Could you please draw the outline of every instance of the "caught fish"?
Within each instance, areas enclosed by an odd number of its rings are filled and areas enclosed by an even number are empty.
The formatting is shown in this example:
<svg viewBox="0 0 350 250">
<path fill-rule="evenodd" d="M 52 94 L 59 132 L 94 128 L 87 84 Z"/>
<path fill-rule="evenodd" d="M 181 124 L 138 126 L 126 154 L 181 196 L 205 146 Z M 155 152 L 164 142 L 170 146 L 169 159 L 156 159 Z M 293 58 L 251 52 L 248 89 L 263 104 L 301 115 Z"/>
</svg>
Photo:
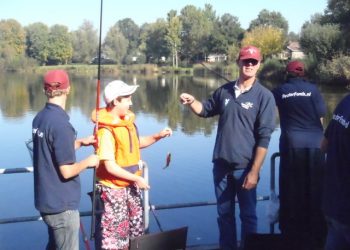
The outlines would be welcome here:
<svg viewBox="0 0 350 250">
<path fill-rule="evenodd" d="M 166 163 L 164 167 L 162 168 L 164 169 L 168 167 L 169 167 L 171 160 L 171 154 L 172 153 L 168 152 L 166 158 Z"/>
</svg>

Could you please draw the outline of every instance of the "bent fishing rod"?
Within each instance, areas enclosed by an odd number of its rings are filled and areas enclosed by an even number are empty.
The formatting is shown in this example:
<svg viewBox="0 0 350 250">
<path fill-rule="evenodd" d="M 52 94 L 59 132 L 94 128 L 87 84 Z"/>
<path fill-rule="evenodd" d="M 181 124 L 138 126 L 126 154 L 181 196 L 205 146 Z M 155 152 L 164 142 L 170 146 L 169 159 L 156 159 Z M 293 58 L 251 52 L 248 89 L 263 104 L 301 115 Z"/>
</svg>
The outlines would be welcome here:
<svg viewBox="0 0 350 250">
<path fill-rule="evenodd" d="M 229 79 L 224 76 L 218 72 L 212 69 L 206 65 L 205 64 L 203 61 L 199 63 L 206 69 L 213 73 L 220 78 L 221 78 L 227 81 L 228 82 L 229 82 L 233 81 Z M 184 54 L 181 50 L 177 51 L 181 54 L 186 56 L 185 52 Z"/>
<path fill-rule="evenodd" d="M 100 82 L 101 76 L 100 78 L 101 66 L 101 50 L 102 28 L 102 18 L 103 4 L 103 0 L 101 0 L 100 9 L 100 20 L 99 35 L 98 56 L 98 67 L 97 76 L 96 97 L 96 122 L 95 126 L 94 133 L 96 139 L 96 143 L 95 150 L 97 150 L 98 144 L 99 144 L 97 134 L 99 126 L 99 120 L 98 118 L 100 98 L 100 90 L 101 86 Z M 91 226 L 91 230 L 90 239 L 94 241 L 95 235 L 95 223 L 96 217 L 95 219 L 96 211 L 96 168 L 94 168 L 93 173 L 93 182 L 92 201 L 92 205 Z"/>
<path fill-rule="evenodd" d="M 200 62 L 201 65 L 208 70 L 213 73 L 217 76 L 227 81 L 227 82 L 231 82 L 231 80 L 230 80 L 218 72 L 210 68 L 206 65 L 205 66 L 204 62 Z"/>
</svg>

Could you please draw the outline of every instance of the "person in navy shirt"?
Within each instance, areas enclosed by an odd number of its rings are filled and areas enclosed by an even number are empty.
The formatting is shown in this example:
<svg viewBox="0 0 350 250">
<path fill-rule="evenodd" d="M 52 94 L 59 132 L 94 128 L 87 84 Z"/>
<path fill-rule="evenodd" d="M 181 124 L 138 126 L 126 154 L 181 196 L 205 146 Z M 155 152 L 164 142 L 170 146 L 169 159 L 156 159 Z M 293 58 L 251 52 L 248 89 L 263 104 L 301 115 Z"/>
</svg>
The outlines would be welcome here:
<svg viewBox="0 0 350 250">
<path fill-rule="evenodd" d="M 73 127 L 69 122 L 69 117 L 65 111 L 65 106 L 67 97 L 70 91 L 70 85 L 68 76 L 66 72 L 62 70 L 51 70 L 46 73 L 44 77 L 44 91 L 48 99 L 46 105 L 35 117 L 32 123 L 33 153 L 34 179 L 34 194 L 35 206 L 41 215 L 48 228 L 49 240 L 46 249 L 62 249 L 79 250 L 79 224 L 80 218 L 79 213 L 80 195 L 80 184 L 79 173 L 89 166 L 97 166 L 99 162 L 97 155 L 91 155 L 80 162 L 76 162 L 75 150 L 81 146 L 88 146 L 95 142 L 94 136 L 76 140 L 76 132 Z"/>
<path fill-rule="evenodd" d="M 325 241 L 326 229 L 326 223 L 321 209 L 323 176 L 324 172 L 325 157 L 320 148 L 323 135 L 323 129 L 322 120 L 326 112 L 326 107 L 323 99 L 317 87 L 303 78 L 305 74 L 304 64 L 300 61 L 290 61 L 286 67 L 287 81 L 272 91 L 274 95 L 279 113 L 281 133 L 280 138 L 280 159 L 279 182 L 280 212 L 279 219 L 280 227 L 282 234 L 290 243 L 289 245 L 291 249 L 318 249 L 318 247 L 322 247 Z"/>
<path fill-rule="evenodd" d="M 218 115 L 219 119 L 216 140 L 213 155 L 213 172 L 215 192 L 217 201 L 218 222 L 220 237 L 220 249 L 237 249 L 236 223 L 235 212 L 235 197 L 237 196 L 240 208 L 242 248 L 247 234 L 257 233 L 256 200 L 256 187 L 258 183 L 260 169 L 266 155 L 271 135 L 275 127 L 275 103 L 272 93 L 260 84 L 256 77 L 262 58 L 259 49 L 253 46 L 246 46 L 241 49 L 237 61 L 239 68 L 239 78 L 235 81 L 229 82 L 218 88 L 206 101 L 200 102 L 193 96 L 187 93 L 181 93 L 180 99 L 182 103 L 189 106 L 194 113 L 204 118 Z"/>
<path fill-rule="evenodd" d="M 328 231 L 326 245 L 326 250 L 343 249 L 350 249 L 350 125 L 350 95 L 347 95 L 338 105 L 333 113 L 332 118 L 325 132 L 325 137 L 322 143 L 322 147 L 327 153 L 325 176 L 325 184 L 323 208 L 326 218 L 328 226 Z"/>
</svg>

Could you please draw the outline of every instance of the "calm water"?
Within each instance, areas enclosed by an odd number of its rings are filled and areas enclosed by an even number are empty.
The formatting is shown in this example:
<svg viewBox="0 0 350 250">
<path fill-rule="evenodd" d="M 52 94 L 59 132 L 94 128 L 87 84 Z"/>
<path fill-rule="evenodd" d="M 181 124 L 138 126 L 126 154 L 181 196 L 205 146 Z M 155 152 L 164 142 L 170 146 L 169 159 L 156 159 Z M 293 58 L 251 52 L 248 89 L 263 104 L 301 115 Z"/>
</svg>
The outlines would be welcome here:
<svg viewBox="0 0 350 250">
<path fill-rule="evenodd" d="M 171 138 L 165 139 L 142 151 L 143 160 L 148 163 L 150 170 L 150 200 L 152 204 L 158 205 L 215 200 L 213 189 L 211 167 L 211 158 L 216 132 L 216 119 L 200 119 L 178 103 L 178 95 L 185 91 L 193 94 L 202 100 L 225 81 L 218 79 L 170 76 L 151 77 L 127 75 L 122 77 L 102 76 L 102 88 L 112 79 L 122 79 L 131 84 L 140 84 L 139 88 L 133 97 L 133 110 L 137 116 L 136 123 L 142 136 L 157 132 L 166 126 L 172 127 L 174 133 Z M 0 76 L 0 108 L 1 140 L 0 149 L 2 157 L 0 168 L 15 168 L 31 166 L 31 160 L 24 142 L 31 137 L 31 122 L 34 116 L 45 104 L 46 98 L 42 92 L 41 76 L 31 75 L 6 74 Z M 163 230 L 189 225 L 188 245 L 217 243 L 218 239 L 215 206 L 200 207 L 155 211 Z M 14 175 L 0 175 L 0 194 L 2 198 L 0 205 L 0 218 L 37 215 L 33 202 L 33 182 L 32 174 L 18 174 Z M 78 138 L 92 134 L 93 125 L 90 121 L 90 112 L 95 107 L 96 79 L 84 77 L 71 77 L 73 88 L 67 104 L 67 110 L 71 118 L 71 122 L 78 132 Z M 47 237 L 46 228 L 43 222 L 27 222 L 11 224 L 0 225 L 0 249 L 44 249 Z M 267 159 L 261 173 L 261 179 L 258 189 L 258 195 L 269 195 L 270 172 L 269 163 L 270 155 L 278 150 L 279 129 L 276 129 L 271 142 Z M 81 211 L 91 210 L 91 205 L 86 193 L 92 190 L 92 171 L 88 170 L 81 175 L 82 189 Z M 322 92 L 327 102 L 329 112 L 326 118 L 326 124 L 337 102 L 347 93 L 344 89 L 323 88 Z M 268 232 L 268 224 L 265 217 L 268 202 L 258 202 L 259 232 Z M 77 152 L 79 160 L 91 153 L 93 148 L 84 148 Z M 167 152 L 172 152 L 172 160 L 169 168 L 163 170 Z M 88 235 L 90 230 L 90 218 L 84 216 L 83 223 Z M 160 230 L 151 215 L 150 231 L 155 232 Z M 81 249 L 85 249 L 82 242 Z"/>
</svg>

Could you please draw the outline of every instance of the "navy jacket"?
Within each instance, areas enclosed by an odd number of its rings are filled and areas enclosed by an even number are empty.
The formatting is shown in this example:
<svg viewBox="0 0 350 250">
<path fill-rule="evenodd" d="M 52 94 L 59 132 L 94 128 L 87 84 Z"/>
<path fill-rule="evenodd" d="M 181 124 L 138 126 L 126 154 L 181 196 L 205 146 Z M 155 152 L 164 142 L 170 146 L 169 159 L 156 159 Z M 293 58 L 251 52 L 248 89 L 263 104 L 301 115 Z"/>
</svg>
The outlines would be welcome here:
<svg viewBox="0 0 350 250">
<path fill-rule="evenodd" d="M 34 119 L 32 124 L 33 148 L 34 182 L 35 206 L 41 213 L 59 213 L 68 210 L 75 210 L 79 208 L 80 198 L 80 180 L 78 176 L 65 180 L 60 173 L 59 166 L 75 163 L 76 159 L 74 146 L 75 138 L 75 130 L 69 122 L 69 117 L 63 109 L 58 105 L 47 103 L 43 110 L 38 113 Z"/>
<path fill-rule="evenodd" d="M 348 95 L 339 103 L 334 112 L 331 120 L 325 132 L 325 136 L 328 140 L 328 144 L 325 177 L 324 200 L 324 214 L 338 221 L 343 224 L 350 226 L 350 107 L 350 95 Z"/>
<path fill-rule="evenodd" d="M 238 96 L 238 98 L 235 97 L 234 88 L 235 82 L 231 82 L 227 83 L 216 90 L 209 99 L 203 102 L 203 109 L 200 115 L 202 117 L 211 117 L 219 114 L 219 117 L 216 140 L 213 155 L 213 161 L 218 160 L 224 160 L 238 169 L 247 167 L 252 164 L 256 147 L 258 146 L 267 148 L 270 140 L 271 134 L 275 127 L 275 104 L 273 96 L 271 92 L 256 81 L 250 90 Z"/>
<path fill-rule="evenodd" d="M 325 103 L 319 91 L 315 85 L 300 78 L 290 78 L 287 82 L 273 90 L 273 92 L 279 112 L 281 130 L 280 145 L 280 151 L 289 148 L 320 148 L 321 141 L 323 136 L 323 127 L 321 123 L 320 118 L 325 116 L 326 110 Z"/>
</svg>

